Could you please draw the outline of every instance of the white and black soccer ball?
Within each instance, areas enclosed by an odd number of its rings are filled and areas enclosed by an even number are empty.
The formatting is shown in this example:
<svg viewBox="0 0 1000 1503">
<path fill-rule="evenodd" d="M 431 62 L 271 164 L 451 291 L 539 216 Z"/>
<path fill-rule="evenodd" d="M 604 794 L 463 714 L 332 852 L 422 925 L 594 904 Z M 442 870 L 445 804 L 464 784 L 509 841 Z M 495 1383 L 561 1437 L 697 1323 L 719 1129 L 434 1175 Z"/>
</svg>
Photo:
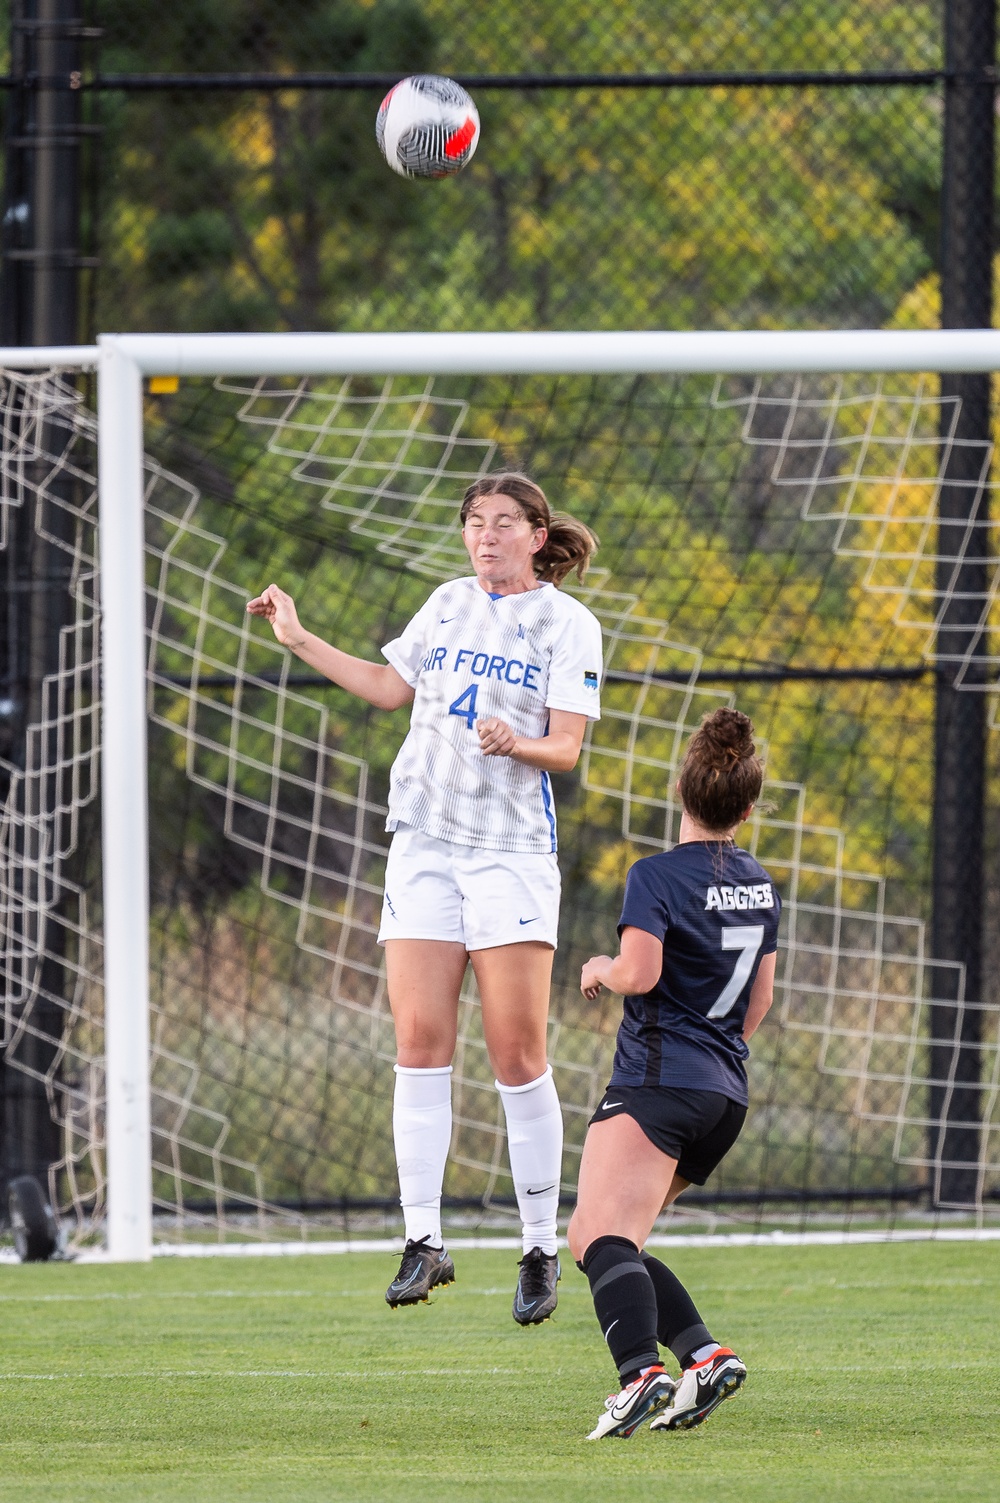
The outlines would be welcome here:
<svg viewBox="0 0 1000 1503">
<path fill-rule="evenodd" d="M 433 75 L 415 75 L 403 80 L 392 89 L 382 102 L 376 120 L 376 136 L 379 147 L 389 166 L 403 177 L 444 177 L 459 172 L 474 155 L 480 134 L 479 116 L 472 98 L 462 87 L 449 78 Z"/>
</svg>

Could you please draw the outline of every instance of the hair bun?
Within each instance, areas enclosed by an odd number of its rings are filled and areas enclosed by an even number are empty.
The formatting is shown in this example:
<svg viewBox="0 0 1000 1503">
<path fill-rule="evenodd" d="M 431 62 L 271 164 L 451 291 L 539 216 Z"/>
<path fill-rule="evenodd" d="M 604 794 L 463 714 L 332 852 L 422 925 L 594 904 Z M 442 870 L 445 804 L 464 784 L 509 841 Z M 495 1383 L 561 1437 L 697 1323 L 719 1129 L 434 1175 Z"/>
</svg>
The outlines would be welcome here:
<svg viewBox="0 0 1000 1503">
<path fill-rule="evenodd" d="M 744 714 L 727 706 L 706 715 L 688 745 L 678 778 L 678 786 L 685 811 L 708 830 L 730 835 L 756 802 L 761 791 L 764 769 L 754 746 L 752 721 Z"/>
<path fill-rule="evenodd" d="M 723 763 L 735 763 L 755 755 L 755 745 L 753 739 L 753 725 L 749 717 L 740 711 L 725 706 L 705 716 L 702 723 L 701 734 L 710 751 Z"/>
</svg>

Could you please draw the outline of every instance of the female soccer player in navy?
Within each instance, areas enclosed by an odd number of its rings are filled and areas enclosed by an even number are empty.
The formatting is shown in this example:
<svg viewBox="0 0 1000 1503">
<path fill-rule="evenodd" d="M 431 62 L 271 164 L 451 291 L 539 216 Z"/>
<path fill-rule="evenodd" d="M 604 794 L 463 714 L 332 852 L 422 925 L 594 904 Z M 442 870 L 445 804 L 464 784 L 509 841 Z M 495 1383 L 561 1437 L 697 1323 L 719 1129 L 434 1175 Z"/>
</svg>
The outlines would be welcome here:
<svg viewBox="0 0 1000 1503">
<path fill-rule="evenodd" d="M 581 989 L 592 1000 L 604 986 L 625 996 L 610 1086 L 590 1123 L 581 1163 L 577 1207 L 569 1227 L 569 1245 L 590 1283 L 598 1320 L 619 1371 L 622 1390 L 610 1397 L 590 1439 L 631 1435 L 646 1418 L 656 1430 L 692 1428 L 742 1385 L 747 1370 L 735 1353 L 715 1342 L 684 1286 L 662 1262 L 641 1250 L 659 1213 L 691 1183 L 702 1184 L 735 1142 L 747 1112 L 746 1045 L 772 1004 L 780 899 L 768 872 L 732 838 L 759 796 L 764 771 L 754 749 L 752 722 L 738 711 L 723 708 L 706 717 L 689 744 L 677 784 L 683 806 L 678 846 L 635 863 L 628 874 L 619 930 L 620 955 L 594 957 L 582 968 Z M 676 1384 L 660 1361 L 658 1342 L 671 1350 L 682 1368 Z"/>
<path fill-rule="evenodd" d="M 522 474 L 498 472 L 470 485 L 461 508 L 462 534 L 475 574 L 438 587 L 399 637 L 384 647 L 385 666 L 351 657 L 302 628 L 292 598 L 272 584 L 246 608 L 269 621 L 279 642 L 340 686 L 387 710 L 412 704 L 410 730 L 392 767 L 387 827 L 392 833 L 379 938 L 385 944 L 388 991 L 398 1039 L 393 1124 L 406 1238 L 402 1264 L 385 1297 L 392 1307 L 425 1300 L 431 1287 L 452 1282 L 455 1268 L 443 1245 L 439 1202 L 452 1129 L 451 1082 L 460 988 L 470 958 L 481 996 L 485 1040 L 505 1111 L 511 1169 L 522 1219 L 523 1253 L 512 1314 L 523 1325 L 540 1323 L 555 1309 L 558 1275 L 556 1227 L 562 1152 L 562 1115 L 545 1050 L 552 959 L 557 940 L 560 888 L 550 773 L 575 766 L 588 720 L 598 718 L 602 649 L 600 624 L 588 609 L 556 587 L 576 568 L 581 579 L 597 540 L 573 517 L 553 516 L 541 489 Z"/>
</svg>

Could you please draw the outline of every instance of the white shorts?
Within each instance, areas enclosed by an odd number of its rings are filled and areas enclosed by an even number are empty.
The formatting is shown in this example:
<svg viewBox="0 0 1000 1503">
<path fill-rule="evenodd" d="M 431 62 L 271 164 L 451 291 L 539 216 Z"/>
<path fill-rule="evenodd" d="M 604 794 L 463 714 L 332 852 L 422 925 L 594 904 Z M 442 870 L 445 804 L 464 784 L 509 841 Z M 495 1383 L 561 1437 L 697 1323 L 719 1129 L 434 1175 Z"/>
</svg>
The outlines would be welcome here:
<svg viewBox="0 0 1000 1503">
<path fill-rule="evenodd" d="M 561 885 L 557 857 L 552 853 L 499 852 L 445 841 L 403 824 L 393 834 L 386 867 L 385 888 L 378 942 L 394 939 L 425 939 L 459 942 L 470 952 L 524 941 L 540 941 L 556 949 Z"/>
</svg>

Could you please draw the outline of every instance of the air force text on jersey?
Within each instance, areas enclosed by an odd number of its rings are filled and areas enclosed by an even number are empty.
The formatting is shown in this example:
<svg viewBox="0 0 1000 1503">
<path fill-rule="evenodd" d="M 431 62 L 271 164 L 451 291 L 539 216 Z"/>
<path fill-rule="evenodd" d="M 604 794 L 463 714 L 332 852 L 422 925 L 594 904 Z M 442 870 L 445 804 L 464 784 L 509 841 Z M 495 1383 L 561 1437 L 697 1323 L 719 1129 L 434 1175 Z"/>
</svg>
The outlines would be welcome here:
<svg viewBox="0 0 1000 1503">
<path fill-rule="evenodd" d="M 541 664 L 528 664 L 517 658 L 506 658 L 501 655 L 459 647 L 454 654 L 454 662 L 450 664 L 451 670 L 456 672 L 464 666 L 473 677 L 488 679 L 492 678 L 515 686 L 522 685 L 526 688 L 540 690 L 537 680 L 542 671 Z M 449 665 L 449 648 L 436 645 L 420 665 L 422 673 L 437 670 L 446 671 Z"/>
<path fill-rule="evenodd" d="M 705 911 L 717 910 L 722 911 L 745 911 L 775 908 L 775 898 L 771 883 L 760 883 L 751 885 L 719 886 L 708 886 L 706 896 Z"/>
<path fill-rule="evenodd" d="M 519 738 L 544 738 L 553 709 L 599 719 L 599 673 L 603 655 L 600 623 L 581 602 L 543 581 L 535 589 L 494 598 L 473 576 L 439 585 L 399 636 L 382 648 L 384 656 L 414 691 L 409 732 L 392 768 L 387 829 L 409 826 L 442 840 L 499 851 L 550 854 L 557 848 L 555 816 L 549 774 L 510 757 L 485 755 L 475 731 L 477 721 L 499 716 Z"/>
</svg>

